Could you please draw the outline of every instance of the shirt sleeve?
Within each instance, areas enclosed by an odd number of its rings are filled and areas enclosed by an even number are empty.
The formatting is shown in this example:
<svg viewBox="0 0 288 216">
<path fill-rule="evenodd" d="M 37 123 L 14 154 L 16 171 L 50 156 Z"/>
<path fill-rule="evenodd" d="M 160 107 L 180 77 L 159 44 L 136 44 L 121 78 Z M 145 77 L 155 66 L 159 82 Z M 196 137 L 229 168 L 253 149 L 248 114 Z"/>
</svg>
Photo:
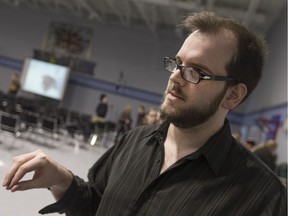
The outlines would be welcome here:
<svg viewBox="0 0 288 216">
<path fill-rule="evenodd" d="M 39 211 L 40 214 L 46 214 L 50 213 L 57 212 L 61 214 L 65 212 L 67 216 L 79 216 L 81 215 L 94 216 L 96 211 L 97 205 L 100 201 L 100 196 L 94 188 L 90 187 L 89 183 L 87 183 L 82 179 L 77 176 L 74 176 L 73 180 L 71 185 L 65 194 L 62 199 L 55 203 L 47 206 Z M 92 201 L 92 200 L 95 205 L 91 205 Z M 97 199 L 98 197 L 98 201 L 97 203 Z"/>
<path fill-rule="evenodd" d="M 96 163 L 92 167 L 89 171 L 88 178 L 89 182 L 86 182 L 78 176 L 74 176 L 72 183 L 68 189 L 63 197 L 58 201 L 52 204 L 45 207 L 38 212 L 41 214 L 45 214 L 57 212 L 61 214 L 64 213 L 68 216 L 94 216 L 96 213 L 102 197 L 102 195 L 105 189 L 109 172 L 109 167 L 113 159 L 113 155 L 115 152 L 115 147 L 112 147 L 104 153 Z"/>
</svg>

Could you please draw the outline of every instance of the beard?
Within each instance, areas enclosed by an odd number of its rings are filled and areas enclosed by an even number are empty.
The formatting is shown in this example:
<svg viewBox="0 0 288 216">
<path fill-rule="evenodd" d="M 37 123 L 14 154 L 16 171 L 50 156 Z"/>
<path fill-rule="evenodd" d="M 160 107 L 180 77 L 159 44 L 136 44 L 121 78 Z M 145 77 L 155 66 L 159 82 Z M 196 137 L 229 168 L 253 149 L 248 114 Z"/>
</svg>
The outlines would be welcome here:
<svg viewBox="0 0 288 216">
<path fill-rule="evenodd" d="M 170 84 L 164 94 L 163 98 L 163 102 L 160 107 L 160 113 L 162 118 L 170 123 L 174 124 L 176 127 L 183 128 L 189 128 L 197 126 L 203 123 L 216 113 L 223 98 L 226 93 L 227 87 L 215 97 L 211 100 L 208 101 L 204 99 L 200 100 L 201 101 L 196 103 L 198 104 L 186 102 L 188 97 L 184 94 L 179 86 L 174 84 Z M 170 90 L 175 91 L 183 100 L 183 101 L 187 103 L 186 107 L 177 106 L 177 102 L 169 100 L 170 99 L 165 100 L 165 96 L 166 97 Z"/>
</svg>

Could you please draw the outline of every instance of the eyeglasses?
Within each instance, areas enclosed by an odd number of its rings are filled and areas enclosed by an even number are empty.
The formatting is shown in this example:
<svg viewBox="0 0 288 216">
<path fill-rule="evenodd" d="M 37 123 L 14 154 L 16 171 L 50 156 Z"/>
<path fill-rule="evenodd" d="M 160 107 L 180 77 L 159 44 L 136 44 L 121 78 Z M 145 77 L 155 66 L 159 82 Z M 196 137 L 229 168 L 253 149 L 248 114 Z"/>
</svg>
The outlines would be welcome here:
<svg viewBox="0 0 288 216">
<path fill-rule="evenodd" d="M 181 77 L 185 80 L 192 83 L 197 84 L 202 80 L 207 80 L 226 81 L 232 81 L 236 82 L 235 78 L 223 76 L 209 75 L 202 71 L 201 69 L 193 67 L 187 67 L 180 65 L 176 62 L 176 59 L 168 57 L 164 57 L 164 68 L 168 71 L 172 73 L 174 73 L 178 68 L 180 71 Z"/>
</svg>

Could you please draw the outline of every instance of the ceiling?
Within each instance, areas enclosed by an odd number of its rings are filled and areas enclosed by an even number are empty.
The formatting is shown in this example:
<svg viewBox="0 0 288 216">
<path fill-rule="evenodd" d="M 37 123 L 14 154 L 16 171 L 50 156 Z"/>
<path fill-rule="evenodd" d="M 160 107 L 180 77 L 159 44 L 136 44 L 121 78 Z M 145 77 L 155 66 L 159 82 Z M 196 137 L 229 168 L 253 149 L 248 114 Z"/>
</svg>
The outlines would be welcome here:
<svg viewBox="0 0 288 216">
<path fill-rule="evenodd" d="M 286 0 L 199 0 L 0 0 L 0 3 L 8 4 L 17 7 L 27 7 L 36 10 L 45 10 L 64 15 L 72 15 L 81 18 L 85 18 L 97 22 L 107 23 L 117 21 L 127 28 L 132 28 L 140 25 L 148 28 L 153 34 L 157 34 L 158 31 L 163 28 L 174 28 L 179 23 L 179 19 L 189 12 L 202 11 L 204 10 L 215 11 L 226 16 L 231 16 L 239 20 L 249 27 L 254 29 L 258 32 L 265 33 L 281 13 L 286 6 Z"/>
</svg>

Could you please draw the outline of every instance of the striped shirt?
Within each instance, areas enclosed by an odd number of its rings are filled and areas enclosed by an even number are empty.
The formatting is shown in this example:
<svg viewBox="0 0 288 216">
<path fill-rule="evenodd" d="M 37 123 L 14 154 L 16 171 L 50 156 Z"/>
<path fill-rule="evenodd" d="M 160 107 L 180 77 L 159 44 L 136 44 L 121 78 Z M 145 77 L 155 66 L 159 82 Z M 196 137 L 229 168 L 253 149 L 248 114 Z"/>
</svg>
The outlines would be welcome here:
<svg viewBox="0 0 288 216">
<path fill-rule="evenodd" d="M 122 138 L 121 142 L 110 149 L 96 162 L 90 170 L 88 176 L 89 182 L 85 182 L 80 178 L 75 176 L 72 184 L 61 200 L 41 210 L 40 213 L 58 212 L 73 216 L 180 216 L 252 216 L 265 215 L 282 216 L 286 215 L 287 197 L 286 190 L 277 177 L 266 165 L 232 138 L 228 119 L 222 129 L 214 135 L 197 151 L 181 159 L 160 174 L 161 167 L 164 159 L 164 148 L 163 144 L 166 136 L 168 127 L 167 123 L 157 126 L 145 126 L 136 128 L 130 131 Z"/>
</svg>

